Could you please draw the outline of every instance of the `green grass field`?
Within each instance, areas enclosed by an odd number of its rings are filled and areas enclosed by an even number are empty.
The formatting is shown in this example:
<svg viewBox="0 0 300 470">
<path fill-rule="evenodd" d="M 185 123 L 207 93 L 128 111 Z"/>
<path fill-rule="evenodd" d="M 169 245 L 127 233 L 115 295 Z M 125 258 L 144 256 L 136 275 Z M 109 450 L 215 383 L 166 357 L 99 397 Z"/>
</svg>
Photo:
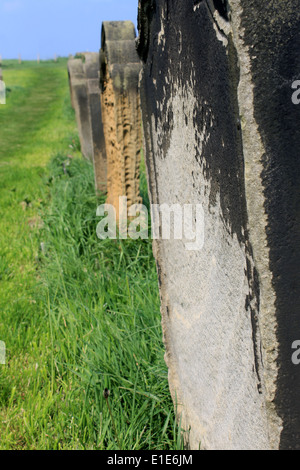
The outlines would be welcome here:
<svg viewBox="0 0 300 470">
<path fill-rule="evenodd" d="M 81 158 L 73 110 L 70 105 L 66 65 L 66 60 L 60 59 L 57 63 L 49 62 L 19 64 L 15 61 L 4 62 L 3 73 L 7 88 L 7 104 L 0 107 L 0 340 L 5 342 L 7 350 L 6 365 L 0 365 L 0 449 L 182 449 L 181 430 L 176 423 L 168 386 L 160 321 L 158 284 L 150 241 L 98 241 L 96 234 L 96 208 L 100 201 L 94 194 L 92 166 Z M 102 394 L 105 388 L 111 391 L 107 401 Z"/>
</svg>

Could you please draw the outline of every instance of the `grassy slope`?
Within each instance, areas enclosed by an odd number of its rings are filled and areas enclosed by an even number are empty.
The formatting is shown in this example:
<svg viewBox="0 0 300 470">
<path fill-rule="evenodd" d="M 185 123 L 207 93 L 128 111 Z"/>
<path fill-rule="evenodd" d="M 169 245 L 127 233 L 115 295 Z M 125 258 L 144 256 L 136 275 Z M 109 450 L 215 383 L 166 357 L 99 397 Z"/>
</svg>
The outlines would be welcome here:
<svg viewBox="0 0 300 470">
<path fill-rule="evenodd" d="M 161 337 L 157 280 L 150 244 L 146 242 L 100 242 L 95 235 L 96 224 L 95 213 L 97 201 L 94 195 L 92 168 L 76 156 L 76 148 L 69 150 L 75 131 L 74 117 L 70 109 L 67 85 L 66 62 L 55 64 L 23 64 L 9 63 L 4 69 L 4 78 L 10 90 L 6 106 L 0 107 L 0 336 L 7 346 L 7 366 L 0 366 L 0 449 L 33 449 L 118 448 L 129 449 L 150 448 L 169 449 L 181 447 L 168 389 Z M 111 390 L 110 413 L 102 393 L 105 386 Z M 49 167 L 45 167 L 53 153 L 57 155 Z M 38 251 L 41 241 L 45 250 Z M 69 159 L 65 152 L 73 154 Z"/>
</svg>

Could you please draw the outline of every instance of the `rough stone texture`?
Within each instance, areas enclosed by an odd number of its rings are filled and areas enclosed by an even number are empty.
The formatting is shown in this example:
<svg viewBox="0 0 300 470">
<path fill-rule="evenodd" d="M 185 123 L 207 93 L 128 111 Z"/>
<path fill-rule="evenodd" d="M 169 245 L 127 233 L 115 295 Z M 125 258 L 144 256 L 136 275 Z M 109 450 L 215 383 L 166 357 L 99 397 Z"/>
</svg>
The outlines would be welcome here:
<svg viewBox="0 0 300 470">
<path fill-rule="evenodd" d="M 119 196 L 127 196 L 128 207 L 141 201 L 139 194 L 139 179 L 141 140 L 141 127 L 140 100 L 138 90 L 139 74 L 142 66 L 136 51 L 135 42 L 135 32 L 134 25 L 129 21 L 122 22 L 104 22 L 102 28 L 102 45 L 100 54 L 101 68 L 100 78 L 102 90 L 101 96 L 103 124 L 107 155 L 107 203 L 114 205 L 119 218 Z"/>
<path fill-rule="evenodd" d="M 140 0 L 138 51 L 144 62 L 141 89 L 146 159 L 151 202 L 158 204 L 202 204 L 205 216 L 205 242 L 202 251 L 186 251 L 183 240 L 154 240 L 153 245 L 158 268 L 162 308 L 162 319 L 171 392 L 181 414 L 191 448 L 222 449 L 300 449 L 300 407 L 298 397 L 300 386 L 300 368 L 292 364 L 292 344 L 300 336 L 300 184 L 298 107 L 291 103 L 291 84 L 300 77 L 300 0 L 260 2 L 262 0 L 173 0 Z"/>
</svg>

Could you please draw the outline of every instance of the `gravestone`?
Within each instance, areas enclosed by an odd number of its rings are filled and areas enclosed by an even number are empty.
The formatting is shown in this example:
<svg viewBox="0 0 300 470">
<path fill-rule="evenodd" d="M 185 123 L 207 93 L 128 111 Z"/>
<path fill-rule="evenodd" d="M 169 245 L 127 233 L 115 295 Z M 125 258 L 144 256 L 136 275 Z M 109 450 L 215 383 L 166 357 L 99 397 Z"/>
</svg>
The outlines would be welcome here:
<svg viewBox="0 0 300 470">
<path fill-rule="evenodd" d="M 87 83 L 87 88 L 89 103 L 89 108 L 92 134 L 93 150 L 93 157 L 96 189 L 102 192 L 105 192 L 107 188 L 107 166 L 105 142 L 102 121 L 102 117 L 100 93 L 100 86 L 99 82 L 100 76 L 100 70 L 99 53 L 85 53 L 85 60 L 84 67 Z"/>
<path fill-rule="evenodd" d="M 186 240 L 153 240 L 153 246 L 158 268 L 163 328 L 170 387 L 190 447 L 208 449 L 300 449 L 300 406 L 298 398 L 300 386 L 299 344 L 300 336 L 300 171 L 299 158 L 300 136 L 298 125 L 300 109 L 292 101 L 292 84 L 300 78 L 300 0 L 262 2 L 258 0 L 173 0 L 140 0 L 138 52 L 144 64 L 141 81 L 141 92 L 146 160 L 151 203 L 201 206 L 203 214 L 204 245 L 192 251 L 187 249 Z"/>
<path fill-rule="evenodd" d="M 139 75 L 141 68 L 141 63 L 137 54 L 135 44 L 135 29 L 133 23 L 129 21 L 122 22 L 104 22 L 102 26 L 102 41 L 100 55 L 100 72 L 102 115 L 107 157 L 107 203 L 115 206 L 117 217 L 119 219 L 119 196 L 126 196 L 128 207 L 141 201 L 139 194 L 139 178 L 141 143 L 141 126 L 140 103 L 138 88 Z"/>
<path fill-rule="evenodd" d="M 72 105 L 75 111 L 78 130 L 82 154 L 91 161 L 93 161 L 93 146 L 92 131 L 87 84 L 83 61 L 80 59 L 70 59 L 68 62 L 68 69 L 71 99 Z"/>
<path fill-rule="evenodd" d="M 82 152 L 85 157 L 92 161 L 94 165 L 96 189 L 101 192 L 106 192 L 107 169 L 106 164 L 106 153 L 104 136 L 103 131 L 99 82 L 100 72 L 99 53 L 77 53 L 74 59 L 69 59 L 68 64 L 70 89 L 72 106 L 75 110 Z"/>
</svg>

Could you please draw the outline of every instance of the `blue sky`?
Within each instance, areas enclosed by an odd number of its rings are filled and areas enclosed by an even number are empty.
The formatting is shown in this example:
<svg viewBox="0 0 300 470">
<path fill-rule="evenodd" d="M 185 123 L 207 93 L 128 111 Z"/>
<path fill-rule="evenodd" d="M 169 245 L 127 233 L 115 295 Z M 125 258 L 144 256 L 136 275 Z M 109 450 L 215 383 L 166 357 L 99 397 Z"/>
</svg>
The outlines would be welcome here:
<svg viewBox="0 0 300 470">
<path fill-rule="evenodd" d="M 137 26 L 137 14 L 138 0 L 0 0 L 0 54 L 4 59 L 17 58 L 20 53 L 23 60 L 36 59 L 39 53 L 42 59 L 54 58 L 55 53 L 59 56 L 67 56 L 78 51 L 97 51 L 100 47 L 100 34 L 102 21 L 132 20 Z"/>
</svg>

